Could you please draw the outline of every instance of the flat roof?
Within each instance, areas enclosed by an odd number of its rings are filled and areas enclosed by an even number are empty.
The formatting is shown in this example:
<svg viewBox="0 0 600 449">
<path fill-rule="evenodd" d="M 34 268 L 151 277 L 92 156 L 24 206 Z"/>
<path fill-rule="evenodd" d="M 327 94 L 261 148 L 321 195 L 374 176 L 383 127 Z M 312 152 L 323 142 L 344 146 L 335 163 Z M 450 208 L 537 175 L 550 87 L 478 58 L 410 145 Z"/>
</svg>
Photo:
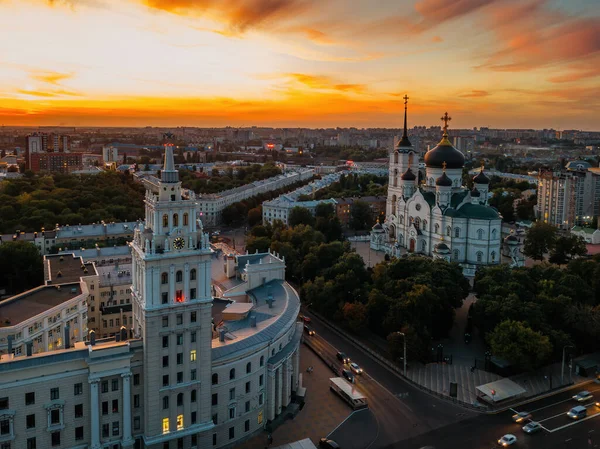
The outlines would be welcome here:
<svg viewBox="0 0 600 449">
<path fill-rule="evenodd" d="M 305 439 L 294 442 L 283 444 L 285 445 L 278 446 L 272 449 L 317 449 L 317 448 L 308 437 Z"/>
<path fill-rule="evenodd" d="M 132 284 L 132 263 L 127 263 L 125 264 L 102 265 L 95 267 L 99 277 L 99 286 L 101 287 L 113 285 L 128 285 Z"/>
<path fill-rule="evenodd" d="M 87 276 L 96 274 L 96 271 L 92 264 L 85 264 L 85 268 L 81 268 L 84 263 L 81 257 L 77 257 L 72 254 L 60 255 L 44 255 L 44 267 L 46 283 L 55 285 L 65 283 L 78 282 L 82 276 Z M 85 271 L 87 268 L 87 274 Z"/>
<path fill-rule="evenodd" d="M 494 402 L 499 402 L 521 395 L 527 391 L 509 378 L 504 378 L 493 382 L 476 387 L 477 390 Z"/>
<path fill-rule="evenodd" d="M 0 327 L 6 327 L 18 324 L 55 307 L 81 294 L 81 289 L 79 283 L 41 286 L 10 298 L 0 302 Z"/>
</svg>

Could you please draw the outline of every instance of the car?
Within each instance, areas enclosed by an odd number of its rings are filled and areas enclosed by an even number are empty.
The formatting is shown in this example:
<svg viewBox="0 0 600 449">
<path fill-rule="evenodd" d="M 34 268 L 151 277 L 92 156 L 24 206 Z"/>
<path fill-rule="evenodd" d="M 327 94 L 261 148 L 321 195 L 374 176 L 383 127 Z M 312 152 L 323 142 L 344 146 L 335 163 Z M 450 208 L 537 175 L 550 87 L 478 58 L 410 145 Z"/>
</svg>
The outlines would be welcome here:
<svg viewBox="0 0 600 449">
<path fill-rule="evenodd" d="M 363 373 L 363 371 L 357 363 L 353 362 L 349 365 L 353 373 L 358 375 Z"/>
<path fill-rule="evenodd" d="M 520 412 L 512 416 L 512 420 L 517 423 L 520 423 L 528 419 L 531 419 L 532 415 L 528 412 L 525 411 L 521 412 Z"/>
<path fill-rule="evenodd" d="M 498 440 L 498 444 L 499 444 L 504 447 L 506 447 L 514 444 L 517 440 L 516 436 L 515 436 L 511 434 L 506 434 Z"/>
<path fill-rule="evenodd" d="M 335 441 L 325 438 L 321 438 L 320 442 L 319 443 L 319 447 L 323 449 L 340 449 L 340 447 Z"/>
<path fill-rule="evenodd" d="M 595 402 L 595 406 L 598 407 L 600 407 L 600 402 Z"/>
<path fill-rule="evenodd" d="M 303 316 L 302 319 L 305 322 L 303 323 L 310 324 L 311 322 L 311 318 L 306 316 Z"/>
<path fill-rule="evenodd" d="M 336 355 L 337 359 L 341 361 L 342 363 L 347 364 L 345 363 L 350 363 L 350 358 L 346 356 L 346 354 L 342 352 L 338 352 Z"/>
<path fill-rule="evenodd" d="M 351 371 L 347 369 L 343 369 L 342 372 L 342 376 L 347 380 L 352 383 L 354 383 L 355 379 L 354 376 Z"/>
<path fill-rule="evenodd" d="M 304 331 L 310 336 L 314 336 L 316 334 L 314 330 L 309 326 L 308 325 L 304 325 Z"/>
<path fill-rule="evenodd" d="M 584 418 L 587 414 L 587 408 L 584 406 L 577 406 L 568 411 L 567 415 L 569 418 L 577 420 L 577 419 Z"/>
<path fill-rule="evenodd" d="M 538 423 L 534 421 L 531 421 L 522 427 L 523 431 L 528 434 L 536 433 L 542 430 L 542 426 Z"/>
<path fill-rule="evenodd" d="M 572 397 L 572 398 L 578 402 L 583 402 L 589 400 L 593 398 L 593 395 L 588 391 L 584 391 L 586 390 L 582 391 L 576 395 Z"/>
</svg>

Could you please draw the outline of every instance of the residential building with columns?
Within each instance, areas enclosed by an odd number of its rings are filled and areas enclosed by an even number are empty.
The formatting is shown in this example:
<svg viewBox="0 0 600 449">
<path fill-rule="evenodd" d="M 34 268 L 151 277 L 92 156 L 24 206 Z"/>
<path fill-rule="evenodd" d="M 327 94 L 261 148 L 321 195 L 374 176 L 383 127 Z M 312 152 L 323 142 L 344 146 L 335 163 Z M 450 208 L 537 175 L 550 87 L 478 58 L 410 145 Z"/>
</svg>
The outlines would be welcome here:
<svg viewBox="0 0 600 449">
<path fill-rule="evenodd" d="M 0 443 L 3 449 L 67 448 L 72 449 L 119 449 L 128 448 L 173 449 L 232 447 L 257 432 L 289 406 L 293 395 L 301 390 L 299 370 L 299 347 L 303 327 L 297 321 L 300 304 L 298 294 L 285 280 L 285 261 L 273 253 L 236 256 L 228 288 L 219 298 L 212 298 L 212 279 L 217 268 L 227 268 L 215 263 L 216 257 L 204 232 L 195 196 L 182 190 L 173 162 L 172 148 L 168 146 L 161 178 L 147 180 L 146 217 L 136 227 L 131 245 L 131 295 L 132 319 L 114 337 L 100 338 L 100 331 L 87 333 L 85 320 L 77 336 L 73 335 L 71 321 L 60 346 L 34 351 L 28 335 L 22 334 L 25 349 L 16 354 L 13 337 L 0 361 Z M 69 292 L 62 301 L 54 299 L 63 308 L 75 301 L 82 319 L 86 318 L 91 294 L 99 288 L 98 274 L 93 263 L 87 264 L 71 255 L 57 255 L 61 277 L 79 276 L 79 282 L 43 286 Z M 36 309 L 28 319 L 37 319 Z M 71 316 L 64 312 L 61 320 Z"/>
</svg>

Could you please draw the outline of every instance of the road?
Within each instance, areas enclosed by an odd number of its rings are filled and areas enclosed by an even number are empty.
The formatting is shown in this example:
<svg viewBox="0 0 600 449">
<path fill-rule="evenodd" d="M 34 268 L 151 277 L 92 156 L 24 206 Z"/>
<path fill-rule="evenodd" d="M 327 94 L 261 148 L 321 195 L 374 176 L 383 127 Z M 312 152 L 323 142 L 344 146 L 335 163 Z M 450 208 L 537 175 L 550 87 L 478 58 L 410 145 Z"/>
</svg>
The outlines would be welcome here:
<svg viewBox="0 0 600 449">
<path fill-rule="evenodd" d="M 476 413 L 430 395 L 405 382 L 353 344 L 340 337 L 313 317 L 311 326 L 316 332 L 316 336 L 306 337 L 314 347 L 333 363 L 337 369 L 341 369 L 341 362 L 337 361 L 336 354 L 339 350 L 344 352 L 364 369 L 364 374 L 357 377 L 357 385 L 368 398 L 370 408 L 378 422 L 378 435 L 372 447 L 374 449 L 386 446 L 398 441 L 413 437 L 476 415 Z M 305 316 L 311 316 L 309 312 Z"/>
</svg>

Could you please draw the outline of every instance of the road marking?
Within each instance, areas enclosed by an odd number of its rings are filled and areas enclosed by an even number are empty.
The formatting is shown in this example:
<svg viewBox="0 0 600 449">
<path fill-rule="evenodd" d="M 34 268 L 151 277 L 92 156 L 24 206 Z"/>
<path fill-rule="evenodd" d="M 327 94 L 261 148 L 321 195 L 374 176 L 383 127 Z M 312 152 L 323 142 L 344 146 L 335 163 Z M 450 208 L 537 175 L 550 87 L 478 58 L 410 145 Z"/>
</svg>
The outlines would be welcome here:
<svg viewBox="0 0 600 449">
<path fill-rule="evenodd" d="M 600 413 L 597 413 L 597 414 L 589 416 L 580 420 L 567 424 L 549 431 L 551 433 L 564 429 L 577 424 L 584 421 L 600 416 Z"/>
<path fill-rule="evenodd" d="M 530 413 L 532 413 L 549 408 L 562 403 L 570 401 L 574 401 L 572 398 L 573 397 L 560 401 L 559 401 L 543 407 L 530 411 Z M 592 390 L 586 390 L 592 392 L 599 391 L 600 389 L 599 387 L 598 389 Z M 510 409 L 514 411 L 512 408 Z M 589 399 L 592 400 L 593 398 Z M 579 403 L 577 404 L 582 404 L 580 403 Z"/>
<path fill-rule="evenodd" d="M 356 410 L 352 412 L 341 422 L 327 435 L 327 439 L 328 438 L 346 421 L 354 414 L 364 410 Z"/>
<path fill-rule="evenodd" d="M 519 413 L 518 411 L 512 408 L 509 408 L 509 410 L 516 414 Z"/>
<path fill-rule="evenodd" d="M 565 412 L 563 412 L 554 416 L 537 421 L 541 423 L 542 422 L 550 420 L 558 417 L 563 416 L 567 413 Z"/>
<path fill-rule="evenodd" d="M 572 440 L 572 438 L 568 438 L 570 439 L 565 440 L 565 442 L 568 442 Z"/>
</svg>

